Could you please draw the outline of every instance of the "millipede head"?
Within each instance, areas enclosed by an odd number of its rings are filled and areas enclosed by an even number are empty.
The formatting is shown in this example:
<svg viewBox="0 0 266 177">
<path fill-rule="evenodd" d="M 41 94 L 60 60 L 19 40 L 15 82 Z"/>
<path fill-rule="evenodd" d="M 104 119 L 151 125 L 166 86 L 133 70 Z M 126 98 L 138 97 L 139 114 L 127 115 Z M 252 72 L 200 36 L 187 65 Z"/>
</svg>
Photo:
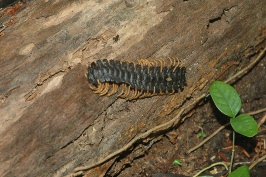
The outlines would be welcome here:
<svg viewBox="0 0 266 177">
<path fill-rule="evenodd" d="M 88 67 L 88 75 L 87 73 L 88 82 L 95 86 L 98 86 L 97 75 L 97 70 L 94 68 L 96 68 L 96 64 L 94 62 L 91 64 L 92 65 Z"/>
</svg>

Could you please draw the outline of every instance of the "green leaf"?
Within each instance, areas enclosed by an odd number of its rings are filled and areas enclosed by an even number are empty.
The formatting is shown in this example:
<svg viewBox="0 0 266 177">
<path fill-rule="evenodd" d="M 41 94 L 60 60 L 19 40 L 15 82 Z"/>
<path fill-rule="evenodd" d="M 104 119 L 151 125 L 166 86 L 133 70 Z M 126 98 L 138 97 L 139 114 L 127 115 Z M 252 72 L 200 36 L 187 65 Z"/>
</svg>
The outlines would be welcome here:
<svg viewBox="0 0 266 177">
<path fill-rule="evenodd" d="M 244 165 L 245 166 L 242 166 L 238 168 L 228 175 L 228 177 L 250 177 L 250 175 L 248 166 Z"/>
<path fill-rule="evenodd" d="M 206 133 L 202 132 L 201 132 L 196 135 L 199 137 L 204 138 L 208 135 Z"/>
<path fill-rule="evenodd" d="M 174 159 L 173 165 L 177 165 L 182 166 L 182 164 L 181 160 L 176 159 L 175 161 Z"/>
<path fill-rule="evenodd" d="M 239 111 L 241 107 L 241 100 L 236 90 L 231 86 L 223 82 L 219 81 L 214 81 L 210 87 L 210 94 L 217 108 L 224 114 L 230 117 L 235 117 Z"/>
<path fill-rule="evenodd" d="M 258 133 L 258 127 L 257 123 L 252 116 L 246 114 L 242 114 L 234 118 L 231 118 L 230 121 L 231 125 L 236 132 L 243 135 L 248 137 L 252 137 Z"/>
</svg>

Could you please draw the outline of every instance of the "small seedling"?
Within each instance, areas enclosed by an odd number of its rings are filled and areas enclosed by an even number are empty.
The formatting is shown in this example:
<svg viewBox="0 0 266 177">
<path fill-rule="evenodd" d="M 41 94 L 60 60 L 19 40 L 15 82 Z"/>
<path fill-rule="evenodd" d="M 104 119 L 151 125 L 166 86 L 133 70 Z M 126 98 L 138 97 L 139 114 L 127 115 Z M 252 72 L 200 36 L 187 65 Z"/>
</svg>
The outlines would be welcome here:
<svg viewBox="0 0 266 177">
<path fill-rule="evenodd" d="M 236 115 L 239 113 L 241 106 L 241 100 L 238 94 L 235 89 L 231 86 L 225 83 L 218 81 L 214 81 L 210 88 L 210 94 L 217 108 L 224 114 L 230 117 L 230 121 L 231 125 L 236 132 L 243 135 L 247 137 L 252 137 L 257 134 L 258 130 L 258 126 L 256 121 L 250 115 L 244 114 Z"/>
<path fill-rule="evenodd" d="M 173 161 L 173 165 L 177 165 L 182 166 L 182 161 L 177 159 Z"/>
<path fill-rule="evenodd" d="M 202 132 L 201 132 L 196 135 L 200 138 L 204 138 L 208 135 L 206 133 Z"/>
<path fill-rule="evenodd" d="M 251 137 L 255 136 L 258 132 L 258 127 L 257 123 L 252 116 L 246 114 L 242 114 L 238 115 L 241 107 L 241 100 L 236 90 L 231 86 L 223 82 L 217 81 L 215 81 L 211 86 L 209 90 L 210 90 L 210 94 L 216 106 L 223 114 L 227 115 L 230 119 L 230 123 L 234 131 L 233 132 L 233 148 L 234 146 L 235 136 L 235 132 L 236 132 L 243 135 L 247 137 Z M 230 173 L 229 177 L 248 177 L 250 176 L 248 167 L 246 166 L 242 166 L 237 169 L 231 173 L 234 155 L 234 150 L 232 150 L 232 154 L 230 167 L 229 172 Z"/>
</svg>

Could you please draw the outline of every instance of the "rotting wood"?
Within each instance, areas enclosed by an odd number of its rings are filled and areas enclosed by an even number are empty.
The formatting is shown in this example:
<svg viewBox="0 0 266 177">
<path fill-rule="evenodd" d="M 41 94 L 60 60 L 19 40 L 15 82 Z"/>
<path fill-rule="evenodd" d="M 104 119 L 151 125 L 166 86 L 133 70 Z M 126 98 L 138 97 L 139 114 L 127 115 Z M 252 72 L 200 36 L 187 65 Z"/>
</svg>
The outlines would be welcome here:
<svg viewBox="0 0 266 177">
<path fill-rule="evenodd" d="M 170 1 L 166 4 L 156 1 L 151 1 L 147 3 L 135 1 L 129 5 L 127 1 L 111 1 L 98 3 L 97 1 L 64 1 L 60 0 L 55 3 L 51 1 L 28 1 L 16 15 L 14 19 L 14 24 L 5 27 L 0 36 L 0 95 L 2 103 L 0 109 L 1 120 L 0 125 L 1 142 L 0 147 L 0 176 L 62 176 L 71 173 L 73 169 L 84 164 L 90 164 L 107 155 L 127 143 L 134 137 L 157 125 L 169 121 L 174 111 L 180 107 L 188 95 L 191 88 L 203 77 L 207 82 L 200 92 L 196 86 L 191 98 L 205 92 L 209 83 L 214 79 L 222 66 L 231 61 L 239 61 L 239 68 L 249 62 L 245 60 L 265 46 L 265 11 L 261 8 L 266 6 L 266 2 L 236 1 L 203 2 L 195 1 Z M 188 67 L 188 85 L 183 92 L 169 96 L 161 96 L 129 102 L 113 97 L 99 97 L 90 91 L 85 75 L 88 63 L 102 58 L 115 59 L 163 58 L 164 57 L 177 57 L 181 59 L 182 65 Z M 26 96 L 44 78 L 48 78 L 42 86 L 34 90 L 34 96 L 29 101 Z M 56 75 L 50 74 L 63 71 L 61 80 L 53 85 L 48 85 Z M 1 16 L 0 22 L 5 25 L 11 17 Z M 48 86 L 54 89 L 42 94 Z M 114 43 L 113 38 L 119 34 L 119 40 Z M 236 66 L 231 68 L 227 72 L 235 72 Z M 24 51 L 27 45 L 34 47 L 29 50 Z"/>
</svg>

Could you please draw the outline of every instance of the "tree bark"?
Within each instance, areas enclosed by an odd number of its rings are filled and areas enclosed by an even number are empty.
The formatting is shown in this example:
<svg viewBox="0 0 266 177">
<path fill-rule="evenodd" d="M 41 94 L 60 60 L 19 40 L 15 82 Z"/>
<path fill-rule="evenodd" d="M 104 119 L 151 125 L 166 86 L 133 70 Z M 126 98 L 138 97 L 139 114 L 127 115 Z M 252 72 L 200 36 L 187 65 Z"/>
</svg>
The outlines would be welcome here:
<svg viewBox="0 0 266 177">
<path fill-rule="evenodd" d="M 134 1 L 123 0 L 109 1 L 29 1 L 18 10 L 15 16 L 1 12 L 1 23 L 6 26 L 1 29 L 0 46 L 0 86 L 0 132 L 1 136 L 0 151 L 0 176 L 63 176 L 72 173 L 74 168 L 93 163 L 122 147 L 137 135 L 173 118 L 173 112 L 187 102 L 201 94 L 206 93 L 211 82 L 217 79 L 223 80 L 248 63 L 250 58 L 265 46 L 266 32 L 266 1 L 242 1 L 238 0 L 204 1 Z M 166 58 L 169 57 L 178 57 L 187 69 L 187 85 L 182 93 L 128 101 L 113 96 L 109 97 L 94 94 L 87 83 L 86 70 L 89 63 L 99 59 L 108 59 L 133 60 L 141 58 Z M 88 176 L 98 176 L 105 173 L 114 161 L 110 162 L 87 173 Z"/>
</svg>

